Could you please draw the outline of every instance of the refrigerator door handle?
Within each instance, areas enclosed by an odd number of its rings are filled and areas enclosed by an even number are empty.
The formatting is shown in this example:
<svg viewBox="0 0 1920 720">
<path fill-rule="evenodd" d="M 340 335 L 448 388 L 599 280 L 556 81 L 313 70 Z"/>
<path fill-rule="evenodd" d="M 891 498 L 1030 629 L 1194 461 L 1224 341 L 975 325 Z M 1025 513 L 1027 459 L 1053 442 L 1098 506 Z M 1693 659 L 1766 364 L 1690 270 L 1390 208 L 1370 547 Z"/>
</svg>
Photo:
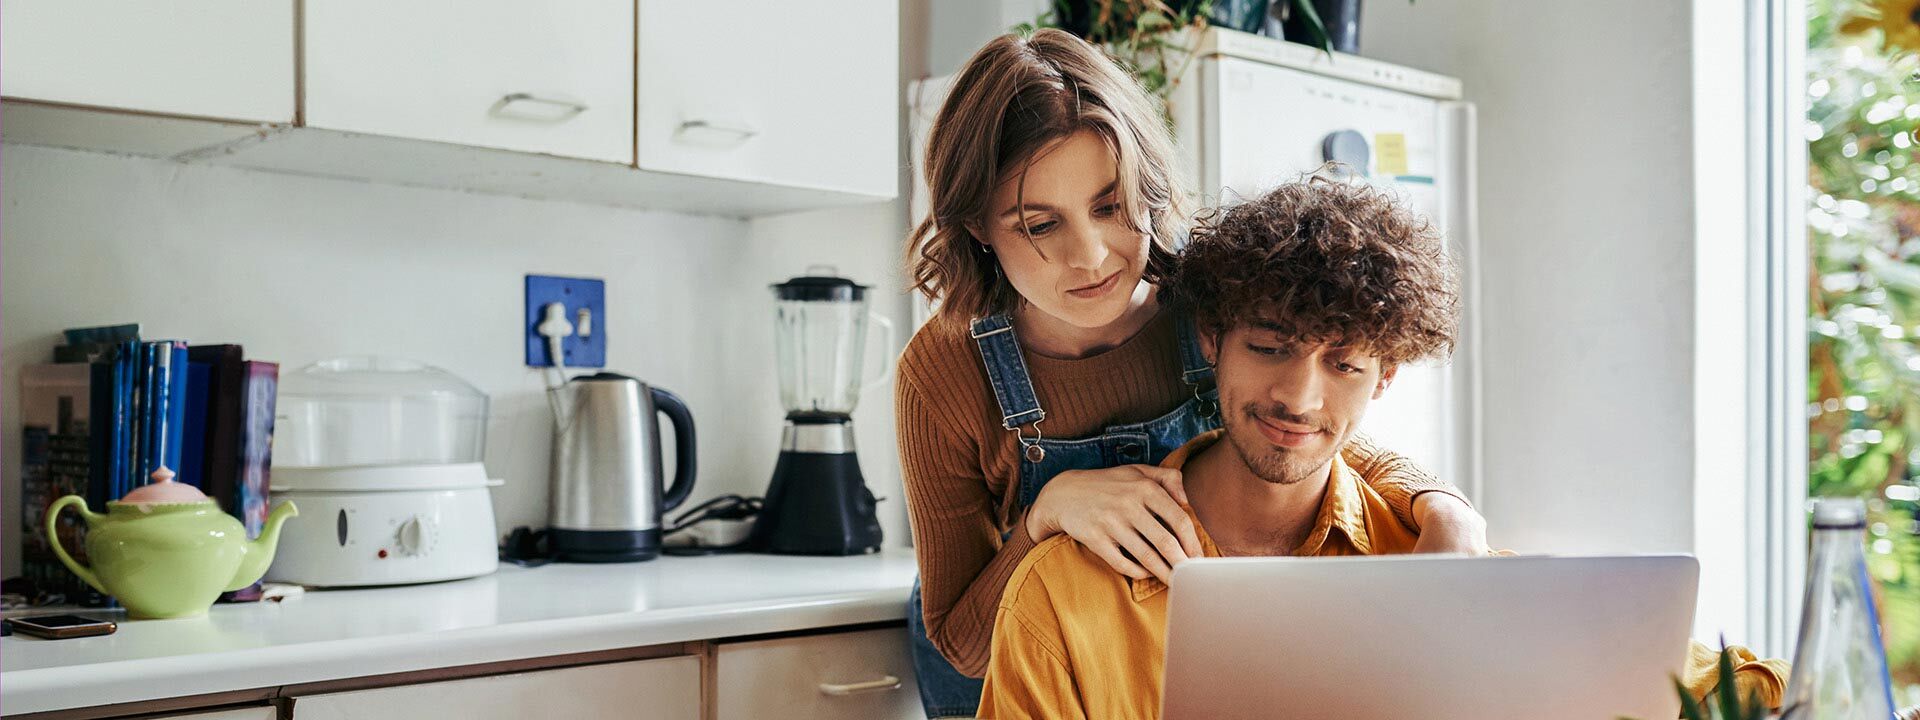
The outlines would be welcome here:
<svg viewBox="0 0 1920 720">
<path fill-rule="evenodd" d="M 1481 504 L 1484 491 L 1482 389 L 1482 304 L 1479 275 L 1482 271 L 1478 212 L 1477 115 L 1475 104 L 1463 101 L 1443 101 L 1438 108 L 1442 152 L 1439 165 L 1440 212 L 1444 214 L 1448 241 L 1456 250 L 1461 269 L 1462 331 L 1453 360 L 1452 399 L 1455 415 L 1450 446 L 1454 459 L 1450 471 L 1475 505 Z"/>
</svg>

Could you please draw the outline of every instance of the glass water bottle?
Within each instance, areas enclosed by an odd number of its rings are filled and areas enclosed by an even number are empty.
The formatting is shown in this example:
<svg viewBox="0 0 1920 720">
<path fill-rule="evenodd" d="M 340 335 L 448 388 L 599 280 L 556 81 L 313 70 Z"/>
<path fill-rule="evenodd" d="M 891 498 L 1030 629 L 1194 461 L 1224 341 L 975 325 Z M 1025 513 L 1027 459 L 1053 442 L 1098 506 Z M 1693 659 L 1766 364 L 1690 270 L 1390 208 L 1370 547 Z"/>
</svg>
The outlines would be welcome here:
<svg viewBox="0 0 1920 720">
<path fill-rule="evenodd" d="M 1893 716 L 1888 670 L 1863 550 L 1866 515 L 1864 502 L 1856 498 L 1823 498 L 1814 502 L 1812 545 L 1801 628 L 1783 709 L 1783 720 L 1886 720 Z"/>
</svg>

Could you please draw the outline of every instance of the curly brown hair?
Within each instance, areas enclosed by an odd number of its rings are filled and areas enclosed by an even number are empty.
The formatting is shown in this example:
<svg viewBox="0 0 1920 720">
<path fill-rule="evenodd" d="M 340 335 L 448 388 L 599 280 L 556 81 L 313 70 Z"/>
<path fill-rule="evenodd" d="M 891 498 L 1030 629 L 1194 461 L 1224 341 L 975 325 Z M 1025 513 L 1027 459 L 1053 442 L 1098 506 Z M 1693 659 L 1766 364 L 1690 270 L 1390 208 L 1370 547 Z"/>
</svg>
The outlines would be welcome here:
<svg viewBox="0 0 1920 720">
<path fill-rule="evenodd" d="M 1218 332 L 1256 323 L 1291 341 L 1352 345 L 1390 364 L 1444 358 L 1452 352 L 1458 330 L 1459 293 L 1456 267 L 1431 224 L 1408 211 L 1379 189 L 1316 175 L 1306 180 L 1285 184 L 1249 202 L 1211 211 L 1200 219 L 1178 261 L 1170 289 L 1172 302 L 1193 315 L 1199 327 Z"/>
</svg>

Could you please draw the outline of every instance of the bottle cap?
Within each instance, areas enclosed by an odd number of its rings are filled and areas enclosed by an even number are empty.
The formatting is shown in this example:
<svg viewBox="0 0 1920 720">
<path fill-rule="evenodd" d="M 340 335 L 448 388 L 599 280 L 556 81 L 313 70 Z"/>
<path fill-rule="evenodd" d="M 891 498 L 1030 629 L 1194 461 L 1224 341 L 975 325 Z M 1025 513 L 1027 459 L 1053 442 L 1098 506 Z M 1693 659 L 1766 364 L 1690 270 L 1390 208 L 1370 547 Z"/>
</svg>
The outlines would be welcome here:
<svg viewBox="0 0 1920 720">
<path fill-rule="evenodd" d="M 1865 527 L 1866 513 L 1864 501 L 1860 498 L 1842 497 L 1814 498 L 1812 505 L 1813 528 L 1818 529 L 1860 529 Z"/>
</svg>

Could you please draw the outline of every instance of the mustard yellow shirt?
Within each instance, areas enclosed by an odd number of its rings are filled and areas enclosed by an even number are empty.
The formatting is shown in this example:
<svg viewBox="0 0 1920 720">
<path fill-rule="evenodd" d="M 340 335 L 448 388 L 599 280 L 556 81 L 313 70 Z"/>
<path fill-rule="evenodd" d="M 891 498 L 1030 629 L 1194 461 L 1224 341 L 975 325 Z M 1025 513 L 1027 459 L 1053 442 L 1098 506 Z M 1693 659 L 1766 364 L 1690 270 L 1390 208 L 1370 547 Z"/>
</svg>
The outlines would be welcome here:
<svg viewBox="0 0 1920 720">
<path fill-rule="evenodd" d="M 1112 570 L 1100 557 L 1062 534 L 1037 545 L 1013 573 L 995 617 L 989 665 L 978 715 L 983 718 L 1156 718 L 1161 702 L 1168 592 L 1157 579 L 1133 580 Z M 1294 552 L 1295 557 L 1412 553 L 1418 534 L 1401 523 L 1384 500 L 1335 456 L 1328 485 L 1312 531 Z M 1786 664 L 1780 660 L 1759 661 L 1743 648 L 1736 648 L 1736 681 L 1742 693 L 1757 692 L 1770 707 L 1778 707 L 1786 676 Z M 1698 699 L 1718 686 L 1717 652 L 1695 642 L 1682 680 Z M 1201 435 L 1166 458 L 1162 466 L 1177 468 L 1223 435 L 1218 430 Z M 1222 555 L 1195 516 L 1195 529 L 1207 558 Z"/>
</svg>

